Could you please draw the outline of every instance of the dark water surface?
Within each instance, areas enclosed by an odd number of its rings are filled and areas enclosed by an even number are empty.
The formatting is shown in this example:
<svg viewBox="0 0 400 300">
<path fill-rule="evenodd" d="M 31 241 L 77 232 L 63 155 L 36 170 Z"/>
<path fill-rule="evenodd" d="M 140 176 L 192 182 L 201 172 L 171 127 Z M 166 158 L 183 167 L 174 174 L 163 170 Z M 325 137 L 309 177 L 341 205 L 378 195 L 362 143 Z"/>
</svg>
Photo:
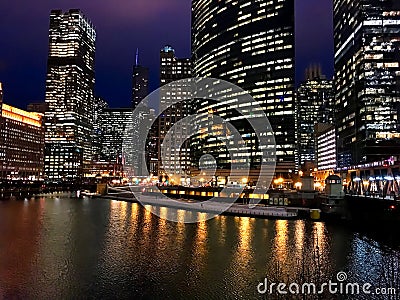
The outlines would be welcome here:
<svg viewBox="0 0 400 300">
<path fill-rule="evenodd" d="M 97 199 L 75 199 L 51 197 L 28 201 L 0 201 L 0 299 L 180 299 L 260 299 L 256 285 L 266 277 L 277 282 L 307 281 L 320 282 L 336 278 L 337 271 L 345 271 L 350 281 L 369 282 L 377 286 L 399 286 L 399 253 L 394 245 L 367 237 L 353 230 L 340 226 L 302 220 L 268 220 L 243 217 L 221 216 L 211 220 L 194 224 L 174 223 L 158 218 L 137 204 Z M 383 297 L 359 296 L 348 299 L 386 299 Z M 168 214 L 169 208 L 159 208 L 161 215 Z M 195 213 L 201 219 L 205 214 Z M 178 211 L 181 215 L 192 212 Z M 334 299 L 346 299 L 343 295 Z M 329 299 L 327 295 L 319 299 Z M 280 299 L 293 299 L 288 296 Z"/>
</svg>

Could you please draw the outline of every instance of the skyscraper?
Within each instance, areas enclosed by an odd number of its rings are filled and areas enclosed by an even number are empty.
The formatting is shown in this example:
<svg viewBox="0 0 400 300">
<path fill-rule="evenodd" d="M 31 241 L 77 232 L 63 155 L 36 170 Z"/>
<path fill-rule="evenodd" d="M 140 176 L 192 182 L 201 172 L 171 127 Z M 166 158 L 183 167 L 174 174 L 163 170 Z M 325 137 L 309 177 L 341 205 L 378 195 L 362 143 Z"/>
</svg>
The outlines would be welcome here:
<svg viewBox="0 0 400 300">
<path fill-rule="evenodd" d="M 398 156 L 400 149 L 399 107 L 400 95 L 400 2 L 388 0 L 379 1 L 369 0 L 334 0 L 335 78 L 335 87 L 336 125 L 338 132 L 338 159 L 339 167 L 344 167 L 358 163 L 382 160 L 394 155 Z"/>
<path fill-rule="evenodd" d="M 237 85 L 249 93 L 262 108 L 269 119 L 275 134 L 277 161 L 276 172 L 283 175 L 295 170 L 295 128 L 294 105 L 294 77 L 295 73 L 294 64 L 295 51 L 294 46 L 294 0 L 282 0 L 264 1 L 260 0 L 222 1 L 192 0 L 192 44 L 194 77 L 211 77 L 225 80 Z M 234 120 L 236 116 L 234 109 L 235 101 L 234 96 L 224 105 L 220 104 L 216 106 L 211 102 L 198 101 L 194 106 L 196 111 L 199 115 L 206 115 L 210 111 L 229 121 Z M 207 142 L 208 138 L 204 137 L 204 142 L 198 144 L 201 153 L 216 153 L 219 168 L 229 168 L 230 161 L 225 154 L 218 155 L 222 143 Z M 231 121 L 246 140 L 247 147 L 254 150 L 257 146 L 254 141 L 250 126 L 245 121 Z M 261 163 L 256 150 L 245 156 L 252 168 L 256 168 Z M 258 115 L 252 109 L 251 103 L 248 104 L 249 115 Z M 199 121 L 200 131 L 208 125 Z"/>
<path fill-rule="evenodd" d="M 296 145 L 298 149 L 297 151 L 298 155 L 297 160 L 299 168 L 307 162 L 315 162 L 315 151 L 316 143 L 314 126 L 318 123 L 333 123 L 333 110 L 334 100 L 333 81 L 325 78 L 318 70 L 318 68 L 308 68 L 306 73 L 308 77 L 300 86 L 297 91 L 296 100 L 296 121 L 297 141 Z"/>
<path fill-rule="evenodd" d="M 132 91 L 132 108 L 136 108 L 139 103 L 148 95 L 149 91 L 148 82 L 149 84 L 149 69 L 143 66 L 139 65 L 139 52 L 137 49 L 136 55 L 135 64 L 133 68 Z"/>
<path fill-rule="evenodd" d="M 160 111 L 162 112 L 158 119 L 159 132 L 158 151 L 158 156 L 159 166 L 158 170 L 160 175 L 164 175 L 164 179 L 173 176 L 175 178 L 169 178 L 169 181 L 175 181 L 176 184 L 182 183 L 189 178 L 188 174 L 190 166 L 190 150 L 187 142 L 181 148 L 180 146 L 184 143 L 187 130 L 186 126 L 175 126 L 173 139 L 164 140 L 166 135 L 172 126 L 188 115 L 190 99 L 188 99 L 189 94 L 185 87 L 178 84 L 175 84 L 172 91 L 161 89 L 160 96 Z M 166 46 L 160 50 L 160 85 L 161 87 L 169 83 L 182 79 L 191 77 L 191 60 L 188 58 L 176 58 L 175 51 L 171 46 Z M 161 148 L 164 143 L 165 149 L 163 158 Z M 181 100 L 181 102 L 171 105 L 175 99 Z"/>
<path fill-rule="evenodd" d="M 45 115 L 45 125 L 46 129 L 45 140 L 45 173 L 50 180 L 74 180 L 83 177 L 86 166 L 90 165 L 92 158 L 92 150 L 91 139 L 93 131 L 92 125 L 93 121 L 94 82 L 95 84 L 94 71 L 95 48 L 96 32 L 94 26 L 80 11 L 75 9 L 64 12 L 57 10 L 53 10 L 50 15 L 49 46 L 46 86 L 46 96 L 45 100 L 48 105 L 48 110 Z"/>
<path fill-rule="evenodd" d="M 116 165 L 123 166 L 126 160 L 130 161 L 133 159 L 129 156 L 133 155 L 132 151 L 127 151 L 125 146 L 128 141 L 131 141 L 131 131 L 133 127 L 132 112 L 132 108 L 104 108 L 99 116 L 99 124 L 101 152 L 100 160 L 112 163 Z"/>
</svg>

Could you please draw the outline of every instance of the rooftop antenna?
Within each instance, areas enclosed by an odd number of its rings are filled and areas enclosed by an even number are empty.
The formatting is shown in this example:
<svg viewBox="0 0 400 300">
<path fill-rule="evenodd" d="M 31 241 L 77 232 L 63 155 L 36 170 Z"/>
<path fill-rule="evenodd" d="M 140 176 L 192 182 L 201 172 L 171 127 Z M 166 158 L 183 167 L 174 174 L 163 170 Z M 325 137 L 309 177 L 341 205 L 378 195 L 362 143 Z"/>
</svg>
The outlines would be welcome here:
<svg viewBox="0 0 400 300">
<path fill-rule="evenodd" d="M 139 54 L 139 50 L 137 47 L 136 54 L 136 58 L 135 61 L 137 67 L 138 64 Z"/>
</svg>

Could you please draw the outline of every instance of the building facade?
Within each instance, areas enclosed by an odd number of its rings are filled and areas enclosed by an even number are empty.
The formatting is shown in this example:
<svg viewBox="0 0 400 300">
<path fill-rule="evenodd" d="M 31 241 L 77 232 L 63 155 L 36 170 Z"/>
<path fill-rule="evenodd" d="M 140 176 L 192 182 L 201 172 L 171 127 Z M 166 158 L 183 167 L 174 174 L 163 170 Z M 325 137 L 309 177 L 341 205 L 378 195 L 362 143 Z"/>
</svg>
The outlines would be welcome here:
<svg viewBox="0 0 400 300">
<path fill-rule="evenodd" d="M 296 96 L 296 112 L 297 152 L 298 154 L 297 161 L 299 169 L 307 162 L 315 162 L 315 141 L 316 143 L 314 127 L 317 123 L 333 123 L 333 112 L 334 98 L 333 81 L 327 79 L 319 72 L 307 71 L 308 77 L 298 88 Z"/>
<path fill-rule="evenodd" d="M 361 163 L 384 160 L 391 156 L 397 156 L 400 151 L 400 130 L 399 126 L 400 100 L 400 2 L 388 0 L 379 1 L 369 0 L 357 0 L 353 1 L 341 0 L 334 0 L 334 7 L 335 77 L 335 86 L 336 126 L 338 130 L 338 157 L 339 167 L 344 167 Z"/>
<path fill-rule="evenodd" d="M 100 142 L 101 148 L 99 161 L 106 162 L 113 164 L 115 170 L 122 170 L 126 173 L 130 170 L 123 170 L 123 165 L 133 164 L 133 151 L 130 151 L 130 141 L 132 140 L 131 136 L 133 135 L 133 127 L 132 108 L 104 108 L 100 114 L 99 119 L 99 124 Z M 123 174 L 114 174 L 118 176 Z"/>
<path fill-rule="evenodd" d="M 249 93 L 262 108 L 267 116 L 275 133 L 277 162 L 276 172 L 283 176 L 295 170 L 295 127 L 294 104 L 295 57 L 294 18 L 294 0 L 257 1 L 253 0 L 239 1 L 222 1 L 192 0 L 192 44 L 194 76 L 222 79 L 237 85 Z M 245 139 L 247 145 L 243 149 L 243 154 L 240 159 L 246 160 L 254 170 L 260 165 L 260 156 L 257 151 L 246 151 L 257 148 L 250 126 L 245 120 L 238 120 L 236 112 L 230 108 L 235 106 L 235 95 L 226 100 L 226 104 L 200 101 L 194 102 L 194 109 L 199 116 L 199 123 L 200 133 L 206 130 L 206 123 L 202 122 L 210 111 L 232 123 Z M 230 162 L 226 154 L 218 150 L 225 145 L 214 141 L 209 132 L 209 137 L 203 135 L 202 142 L 194 141 L 200 150 L 199 155 L 210 153 L 216 155 L 218 168 L 229 169 Z M 248 118 L 258 114 L 253 109 L 250 102 L 245 108 L 250 112 Z"/>
<path fill-rule="evenodd" d="M 187 184 L 189 179 L 190 161 L 190 146 L 186 140 L 188 129 L 185 125 L 177 125 L 177 122 L 188 116 L 190 107 L 190 94 L 186 86 L 180 86 L 180 83 L 175 84 L 171 89 L 162 89 L 164 85 L 183 79 L 191 77 L 191 60 L 188 58 L 176 58 L 175 51 L 171 46 L 166 46 L 160 50 L 160 84 L 161 88 L 160 97 L 160 110 L 161 114 L 157 119 L 159 137 L 158 142 L 158 160 L 159 164 L 158 168 L 159 176 L 163 177 L 165 181 L 177 184 Z M 174 125 L 174 133 L 171 139 L 165 140 L 166 135 Z M 180 103 L 171 104 L 178 99 Z"/>
<path fill-rule="evenodd" d="M 315 165 L 319 171 L 334 170 L 337 168 L 337 160 L 336 137 L 336 132 L 334 124 L 324 123 L 315 124 Z"/>
<path fill-rule="evenodd" d="M 46 85 L 46 97 L 45 101 L 48 106 L 45 116 L 45 173 L 48 179 L 54 181 L 71 181 L 80 179 L 85 176 L 86 168 L 91 165 L 93 153 L 92 149 L 94 86 L 95 81 L 94 72 L 95 47 L 96 33 L 94 26 L 79 10 L 71 10 L 64 12 L 57 10 L 52 10 L 50 17 L 49 40 L 49 48 Z"/>
<path fill-rule="evenodd" d="M 28 112 L 2 103 L 1 98 L 1 83 L 0 85 L 0 109 L 1 113 L 0 120 L 0 179 L 7 180 L 38 180 L 43 178 L 43 167 L 44 129 L 42 122 L 43 115 L 39 113 Z"/>
</svg>

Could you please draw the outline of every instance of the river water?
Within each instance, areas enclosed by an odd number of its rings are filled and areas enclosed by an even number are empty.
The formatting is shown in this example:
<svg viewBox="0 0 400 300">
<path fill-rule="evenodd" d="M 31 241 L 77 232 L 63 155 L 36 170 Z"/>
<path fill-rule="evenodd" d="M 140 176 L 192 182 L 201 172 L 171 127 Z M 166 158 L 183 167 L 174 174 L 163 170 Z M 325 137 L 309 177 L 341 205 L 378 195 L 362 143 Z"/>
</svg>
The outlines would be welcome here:
<svg viewBox="0 0 400 300">
<path fill-rule="evenodd" d="M 77 199 L 49 197 L 26 201 L 0 201 L 0 299 L 233 299 L 262 299 L 266 296 L 257 292 L 257 286 L 267 278 L 269 282 L 299 283 L 310 282 L 321 283 L 336 279 L 338 272 L 346 272 L 348 282 L 370 283 L 375 287 L 397 287 L 400 294 L 399 257 L 398 236 L 385 229 L 374 234 L 366 234 L 346 226 L 299 220 L 273 220 L 228 216 L 220 216 L 208 221 L 191 224 L 169 222 L 154 215 L 138 204 L 100 199 Z M 386 296 L 359 295 L 352 296 L 324 294 L 320 299 L 397 299 Z M 170 208 L 158 208 L 160 215 L 167 214 Z M 199 218 L 205 217 L 201 213 L 178 211 L 178 214 L 197 213 Z M 275 293 L 267 299 L 278 299 L 279 295 Z M 287 295 L 279 299 L 298 299 Z M 313 295 L 303 299 L 318 299 Z"/>
</svg>

